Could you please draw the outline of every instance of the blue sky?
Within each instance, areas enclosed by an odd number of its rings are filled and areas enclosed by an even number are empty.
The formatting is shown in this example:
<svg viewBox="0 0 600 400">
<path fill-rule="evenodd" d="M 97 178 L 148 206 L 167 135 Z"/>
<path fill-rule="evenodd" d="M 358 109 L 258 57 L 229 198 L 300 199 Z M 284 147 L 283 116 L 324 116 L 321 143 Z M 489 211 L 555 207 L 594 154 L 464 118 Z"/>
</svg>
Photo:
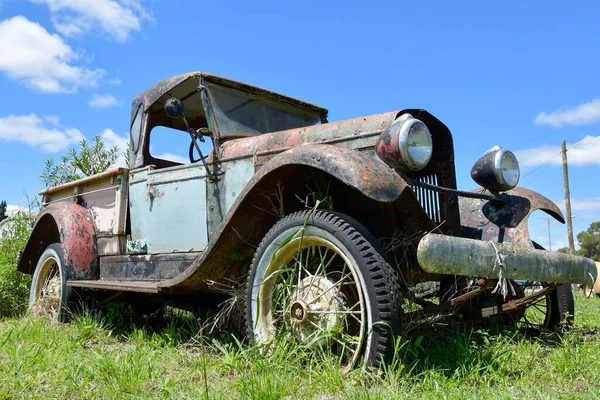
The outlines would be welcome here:
<svg viewBox="0 0 600 400">
<path fill-rule="evenodd" d="M 332 121 L 404 108 L 427 108 L 453 131 L 459 187 L 466 190 L 475 187 L 469 176 L 471 164 L 495 143 L 516 152 L 523 167 L 521 185 L 541 192 L 563 206 L 563 190 L 559 151 L 561 139 L 568 141 L 575 233 L 587 228 L 590 222 L 600 220 L 600 193 L 596 181 L 600 163 L 600 55 L 599 2 L 589 0 L 570 4 L 555 1 L 474 2 L 378 2 L 330 1 L 206 2 L 175 0 L 0 0 L 0 198 L 12 205 L 24 205 L 24 192 L 32 196 L 43 187 L 39 179 L 46 158 L 59 156 L 82 138 L 104 133 L 107 141 L 122 146 L 128 129 L 131 98 L 159 80 L 183 72 L 203 70 L 292 95 L 328 107 Z M 533 238 L 547 246 L 547 226 L 540 213 L 530 224 Z M 551 223 L 553 248 L 566 245 L 566 227 Z"/>
</svg>

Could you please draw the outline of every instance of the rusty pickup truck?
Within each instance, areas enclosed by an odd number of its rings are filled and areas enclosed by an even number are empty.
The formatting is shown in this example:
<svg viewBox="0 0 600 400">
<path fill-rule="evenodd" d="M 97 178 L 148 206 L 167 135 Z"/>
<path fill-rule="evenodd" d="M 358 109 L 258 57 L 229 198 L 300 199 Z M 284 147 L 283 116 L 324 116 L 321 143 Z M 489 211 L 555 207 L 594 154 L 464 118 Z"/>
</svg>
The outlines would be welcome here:
<svg viewBox="0 0 600 400">
<path fill-rule="evenodd" d="M 331 350 L 344 365 L 378 365 L 393 355 L 395 337 L 417 329 L 442 329 L 456 323 L 490 326 L 493 321 L 525 329 L 552 329 L 570 322 L 574 312 L 570 283 L 591 284 L 597 277 L 594 262 L 585 258 L 546 251 L 530 239 L 527 225 L 529 214 L 540 209 L 564 223 L 560 209 L 543 195 L 517 186 L 520 171 L 515 154 L 496 145 L 474 164 L 471 175 L 480 188 L 469 192 L 456 189 L 453 140 L 450 129 L 425 109 L 405 109 L 331 123 L 325 108 L 253 86 L 205 73 L 190 73 L 163 80 L 133 100 L 131 113 L 129 168 L 119 168 L 42 191 L 43 207 L 26 247 L 18 262 L 18 270 L 33 276 L 29 306 L 35 316 L 45 315 L 65 321 L 68 308 L 82 291 L 113 295 L 146 305 L 167 303 L 190 309 L 214 304 L 231 282 L 246 282 L 247 331 L 252 342 L 260 345 L 282 336 L 311 347 Z M 186 159 L 167 157 L 151 140 L 166 129 L 169 143 L 181 140 Z"/>
</svg>

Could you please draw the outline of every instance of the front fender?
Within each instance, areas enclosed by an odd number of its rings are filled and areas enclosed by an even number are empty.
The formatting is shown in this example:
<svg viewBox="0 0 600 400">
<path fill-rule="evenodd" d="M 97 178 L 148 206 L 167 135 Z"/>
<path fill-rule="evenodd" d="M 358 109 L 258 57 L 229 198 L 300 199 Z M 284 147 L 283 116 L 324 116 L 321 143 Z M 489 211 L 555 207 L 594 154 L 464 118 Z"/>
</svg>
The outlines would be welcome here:
<svg viewBox="0 0 600 400">
<path fill-rule="evenodd" d="M 285 165 L 302 165 L 319 169 L 335 177 L 347 185 L 356 189 L 375 201 L 389 203 L 397 200 L 408 185 L 399 175 L 386 165 L 371 158 L 364 153 L 351 149 L 339 146 L 325 145 L 311 145 L 309 146 L 300 146 L 281 153 L 274 157 L 258 171 L 253 180 L 257 182 L 267 175 Z"/>
<path fill-rule="evenodd" d="M 177 277 L 160 283 L 158 287 L 163 291 L 177 291 L 201 288 L 209 280 L 217 281 L 231 273 L 236 280 L 240 274 L 231 272 L 248 267 L 248 258 L 238 261 L 231 255 L 248 254 L 248 247 L 255 247 L 280 217 L 264 210 L 269 208 L 269 204 L 265 202 L 265 194 L 272 190 L 281 181 L 301 179 L 294 170 L 298 165 L 320 170 L 358 191 L 375 202 L 396 210 L 396 217 L 406 223 L 409 234 L 424 231 L 434 231 L 436 227 L 419 204 L 408 184 L 388 166 L 356 150 L 332 145 L 306 145 L 296 147 L 275 156 L 259 169 L 237 198 L 229 210 L 225 218 L 214 232 L 206 249 L 192 264 L 189 268 Z"/>
<path fill-rule="evenodd" d="M 500 195 L 506 203 L 489 201 L 480 199 L 460 198 L 459 203 L 461 219 L 461 229 L 463 237 L 502 243 L 509 243 L 533 249 L 533 244 L 530 239 L 528 229 L 528 217 L 536 210 L 543 210 L 561 223 L 565 222 L 562 212 L 554 203 L 544 196 L 528 189 L 517 187 Z"/>
<path fill-rule="evenodd" d="M 65 254 L 67 279 L 92 279 L 97 278 L 99 272 L 96 239 L 92 217 L 89 210 L 73 202 L 59 202 L 48 205 L 44 208 L 39 216 L 17 265 L 18 270 L 25 273 L 33 273 L 40 256 L 51 243 L 60 243 Z"/>
</svg>

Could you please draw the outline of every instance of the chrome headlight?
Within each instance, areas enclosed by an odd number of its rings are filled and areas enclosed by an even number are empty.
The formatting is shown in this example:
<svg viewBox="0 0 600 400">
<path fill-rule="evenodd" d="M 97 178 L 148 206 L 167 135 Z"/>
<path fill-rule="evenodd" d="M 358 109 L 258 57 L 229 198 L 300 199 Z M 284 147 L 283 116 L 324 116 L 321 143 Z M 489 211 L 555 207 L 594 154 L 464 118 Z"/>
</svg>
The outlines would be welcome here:
<svg viewBox="0 0 600 400">
<path fill-rule="evenodd" d="M 433 143 L 431 134 L 425 123 L 409 114 L 404 114 L 399 118 L 387 129 L 383 132 L 378 141 L 376 150 L 379 157 L 389 165 L 395 167 L 408 171 L 417 171 L 422 169 L 428 164 L 432 157 Z"/>
<path fill-rule="evenodd" d="M 504 191 L 509 190 L 517 186 L 520 176 L 520 171 L 518 161 L 516 157 L 513 153 L 498 146 L 495 146 L 484 154 L 474 165 L 471 171 L 471 176 L 476 183 L 492 191 Z"/>
</svg>

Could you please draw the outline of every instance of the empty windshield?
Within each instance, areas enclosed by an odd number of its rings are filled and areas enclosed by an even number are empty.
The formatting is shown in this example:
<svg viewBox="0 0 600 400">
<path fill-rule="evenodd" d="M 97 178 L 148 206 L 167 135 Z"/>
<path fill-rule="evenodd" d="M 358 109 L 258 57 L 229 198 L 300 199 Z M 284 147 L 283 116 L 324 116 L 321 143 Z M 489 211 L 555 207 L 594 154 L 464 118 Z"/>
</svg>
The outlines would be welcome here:
<svg viewBox="0 0 600 400">
<path fill-rule="evenodd" d="M 208 83 L 207 87 L 221 137 L 255 135 L 313 125 L 320 123 L 320 112 L 261 97 L 237 90 Z"/>
</svg>

